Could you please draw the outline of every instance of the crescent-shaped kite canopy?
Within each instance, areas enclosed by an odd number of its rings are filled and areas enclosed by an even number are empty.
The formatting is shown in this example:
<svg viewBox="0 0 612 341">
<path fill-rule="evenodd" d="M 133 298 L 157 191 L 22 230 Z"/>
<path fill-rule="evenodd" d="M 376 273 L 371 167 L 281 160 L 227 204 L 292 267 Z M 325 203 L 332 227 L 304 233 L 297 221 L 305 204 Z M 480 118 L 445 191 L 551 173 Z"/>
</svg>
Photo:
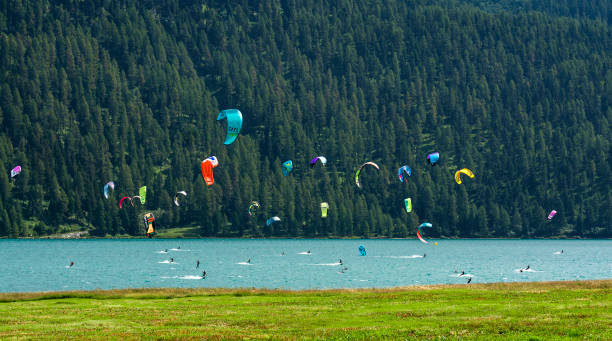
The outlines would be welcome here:
<svg viewBox="0 0 612 341">
<path fill-rule="evenodd" d="M 243 116 L 241 112 L 237 109 L 229 109 L 221 111 L 218 115 L 217 120 L 227 119 L 227 133 L 226 138 L 224 142 L 225 145 L 229 145 L 235 141 L 239 134 L 243 123 Z"/>
</svg>

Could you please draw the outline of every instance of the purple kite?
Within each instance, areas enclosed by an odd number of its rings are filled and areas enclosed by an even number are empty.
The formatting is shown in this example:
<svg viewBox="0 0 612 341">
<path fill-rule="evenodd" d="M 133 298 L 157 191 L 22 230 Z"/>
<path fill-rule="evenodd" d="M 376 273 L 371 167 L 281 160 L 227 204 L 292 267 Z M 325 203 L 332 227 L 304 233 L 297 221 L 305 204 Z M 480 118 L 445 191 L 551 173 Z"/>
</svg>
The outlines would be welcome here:
<svg viewBox="0 0 612 341">
<path fill-rule="evenodd" d="M 21 173 L 21 166 L 17 165 L 19 166 L 14 167 L 11 171 L 11 178 L 13 178 L 19 174 Z"/>
<path fill-rule="evenodd" d="M 327 159 L 323 156 L 318 156 L 314 158 L 310 161 L 310 167 L 312 168 L 316 165 L 317 161 L 321 161 L 321 163 L 324 167 L 326 165 L 327 161 Z"/>
</svg>

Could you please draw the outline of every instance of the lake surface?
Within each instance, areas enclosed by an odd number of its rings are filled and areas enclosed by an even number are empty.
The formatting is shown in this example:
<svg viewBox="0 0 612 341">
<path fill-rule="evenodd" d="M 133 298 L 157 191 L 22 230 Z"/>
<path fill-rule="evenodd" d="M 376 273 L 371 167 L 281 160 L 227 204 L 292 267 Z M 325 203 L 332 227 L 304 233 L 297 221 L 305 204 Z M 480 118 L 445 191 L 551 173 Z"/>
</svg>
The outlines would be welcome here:
<svg viewBox="0 0 612 341">
<path fill-rule="evenodd" d="M 386 287 L 429 284 L 466 283 L 471 275 L 472 283 L 530 281 L 577 280 L 612 278 L 612 240 L 431 240 L 427 245 L 415 240 L 333 240 L 257 239 L 253 240 L 233 239 L 174 239 L 76 240 L 5 240 L 0 240 L 0 292 L 20 292 L 154 287 L 243 287 L 299 289 Z M 365 245 L 367 256 L 359 256 L 358 245 Z M 207 278 L 201 279 L 202 270 L 206 270 Z M 200 260 L 200 267 L 196 268 L 196 261 Z M 463 270 L 466 276 L 458 276 Z"/>
</svg>

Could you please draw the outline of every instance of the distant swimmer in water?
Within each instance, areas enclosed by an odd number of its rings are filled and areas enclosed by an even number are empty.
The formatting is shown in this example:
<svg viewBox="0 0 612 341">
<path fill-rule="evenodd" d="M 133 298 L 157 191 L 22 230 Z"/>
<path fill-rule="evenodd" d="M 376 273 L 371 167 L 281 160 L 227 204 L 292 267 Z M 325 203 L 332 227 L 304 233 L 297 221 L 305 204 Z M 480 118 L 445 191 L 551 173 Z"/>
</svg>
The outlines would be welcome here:
<svg viewBox="0 0 612 341">
<path fill-rule="evenodd" d="M 196 268 L 199 268 L 200 262 L 198 259 L 196 263 Z"/>
<path fill-rule="evenodd" d="M 74 262 L 72 260 L 69 266 L 70 267 L 74 266 Z"/>
<path fill-rule="evenodd" d="M 466 284 L 467 284 L 471 283 L 472 278 L 470 278 L 472 277 L 468 278 L 468 280 Z"/>
<path fill-rule="evenodd" d="M 205 279 L 206 277 L 206 271 L 203 271 L 202 274 L 202 279 Z"/>
</svg>

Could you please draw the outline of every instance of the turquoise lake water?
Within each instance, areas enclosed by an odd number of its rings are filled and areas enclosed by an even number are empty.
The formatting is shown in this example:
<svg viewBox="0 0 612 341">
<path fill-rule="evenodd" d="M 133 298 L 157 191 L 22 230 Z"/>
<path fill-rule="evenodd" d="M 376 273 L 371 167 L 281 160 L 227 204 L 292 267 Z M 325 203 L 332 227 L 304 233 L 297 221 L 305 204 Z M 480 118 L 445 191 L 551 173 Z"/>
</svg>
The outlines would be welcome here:
<svg viewBox="0 0 612 341">
<path fill-rule="evenodd" d="M 386 287 L 429 284 L 466 283 L 471 275 L 472 283 L 599 279 L 612 278 L 612 240 L 431 240 L 428 245 L 415 240 L 375 240 L 213 239 L 41 240 L 6 240 L 0 240 L 0 292 L 49 291 L 155 287 L 243 287 L 299 289 Z M 367 256 L 359 256 L 358 245 L 365 245 Z M 201 279 L 202 270 L 207 271 L 207 278 Z M 463 270 L 467 276 L 457 276 Z M 201 264 L 196 270 L 197 259 Z M 529 265 L 529 270 L 521 271 Z"/>
</svg>

